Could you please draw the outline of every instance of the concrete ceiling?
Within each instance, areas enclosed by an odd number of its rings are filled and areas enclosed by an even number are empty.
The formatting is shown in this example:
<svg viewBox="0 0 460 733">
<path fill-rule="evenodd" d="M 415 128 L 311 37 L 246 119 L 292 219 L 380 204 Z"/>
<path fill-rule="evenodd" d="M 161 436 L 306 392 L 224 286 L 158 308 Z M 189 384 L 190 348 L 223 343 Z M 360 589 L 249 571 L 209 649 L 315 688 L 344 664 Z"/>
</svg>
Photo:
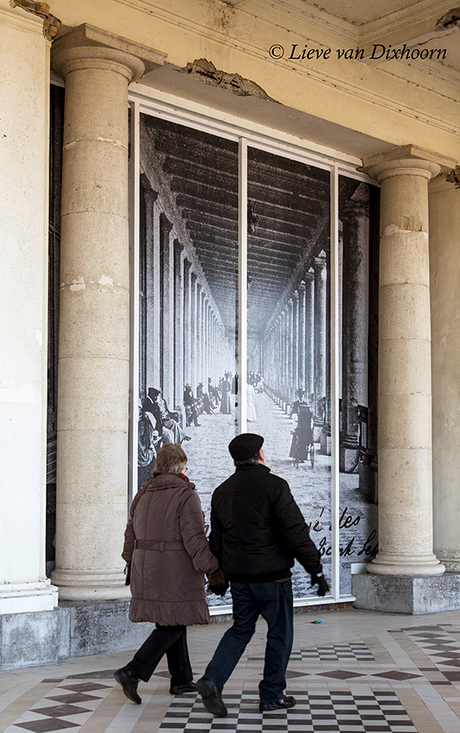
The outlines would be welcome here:
<svg viewBox="0 0 460 733">
<path fill-rule="evenodd" d="M 359 26 L 385 18 L 391 23 L 394 15 L 393 23 L 397 23 L 396 15 L 402 11 L 410 11 L 412 15 L 422 7 L 425 11 L 428 6 L 426 2 L 403 0 L 320 0 L 314 3 L 307 0 L 302 0 L 306 10 L 310 7 L 318 8 L 336 17 L 341 18 L 354 25 Z M 438 2 L 434 0 L 430 3 L 430 14 L 442 13 L 454 6 L 456 2 Z"/>
<path fill-rule="evenodd" d="M 364 45 L 370 48 L 373 43 L 392 43 L 393 47 L 404 44 L 411 47 L 422 45 L 428 49 L 441 47 L 447 51 L 446 57 L 443 61 L 434 60 L 429 62 L 433 68 L 441 66 L 448 67 L 460 73 L 460 8 L 458 0 L 418 0 L 414 3 L 407 0 L 320 0 L 317 4 L 301 0 L 305 12 L 309 14 L 314 8 L 316 12 L 326 13 L 338 21 L 344 21 L 356 30 L 360 46 Z M 453 9 L 453 20 L 450 19 L 450 13 Z"/>
</svg>

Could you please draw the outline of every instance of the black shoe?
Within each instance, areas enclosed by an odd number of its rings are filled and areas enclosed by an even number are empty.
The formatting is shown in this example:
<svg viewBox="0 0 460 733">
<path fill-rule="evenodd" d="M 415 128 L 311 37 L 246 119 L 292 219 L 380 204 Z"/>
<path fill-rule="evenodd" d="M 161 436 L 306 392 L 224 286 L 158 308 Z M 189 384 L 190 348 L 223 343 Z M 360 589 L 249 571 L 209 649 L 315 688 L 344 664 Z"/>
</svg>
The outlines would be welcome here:
<svg viewBox="0 0 460 733">
<path fill-rule="evenodd" d="M 137 693 L 137 689 L 139 678 L 130 668 L 129 665 L 118 670 L 114 673 L 114 677 L 121 686 L 126 697 L 131 701 L 137 704 L 141 704 L 143 702 Z"/>
<path fill-rule="evenodd" d="M 192 438 L 190 436 L 186 435 L 184 437 L 185 442 L 186 441 L 190 441 Z"/>
<path fill-rule="evenodd" d="M 175 686 L 171 685 L 169 690 L 170 694 L 175 695 L 179 695 L 187 693 L 193 693 L 197 691 L 197 685 L 192 681 L 185 685 L 179 686 Z"/>
<path fill-rule="evenodd" d="M 296 699 L 292 696 L 284 696 L 280 700 L 270 703 L 266 703 L 261 701 L 259 704 L 259 711 L 271 711 L 279 709 L 285 709 L 293 707 L 296 703 Z"/>
<path fill-rule="evenodd" d="M 227 710 L 222 700 L 221 693 L 213 681 L 206 677 L 203 677 L 196 683 L 197 689 L 203 700 L 203 703 L 207 711 L 217 717 L 227 717 Z"/>
</svg>

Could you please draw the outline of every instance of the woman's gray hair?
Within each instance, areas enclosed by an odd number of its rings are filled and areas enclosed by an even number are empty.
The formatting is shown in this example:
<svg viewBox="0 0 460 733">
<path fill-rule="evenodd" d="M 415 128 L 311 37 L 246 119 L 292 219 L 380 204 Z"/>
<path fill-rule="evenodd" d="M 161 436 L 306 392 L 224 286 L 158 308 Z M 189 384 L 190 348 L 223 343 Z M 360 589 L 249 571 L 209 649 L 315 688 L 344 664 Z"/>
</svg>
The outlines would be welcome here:
<svg viewBox="0 0 460 733">
<path fill-rule="evenodd" d="M 159 449 L 156 459 L 155 466 L 155 472 L 161 473 L 180 474 L 184 472 L 187 462 L 187 456 L 179 444 L 166 444 Z"/>
</svg>

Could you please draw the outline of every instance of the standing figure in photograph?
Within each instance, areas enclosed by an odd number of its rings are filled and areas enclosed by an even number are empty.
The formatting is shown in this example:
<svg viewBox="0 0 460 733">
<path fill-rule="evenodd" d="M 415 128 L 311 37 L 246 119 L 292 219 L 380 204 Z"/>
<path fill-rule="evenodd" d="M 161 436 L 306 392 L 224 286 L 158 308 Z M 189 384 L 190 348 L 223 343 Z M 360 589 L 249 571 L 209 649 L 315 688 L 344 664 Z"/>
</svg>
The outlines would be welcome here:
<svg viewBox="0 0 460 733">
<path fill-rule="evenodd" d="M 218 389 L 212 385 L 212 381 L 210 377 L 208 379 L 208 392 L 212 407 L 215 408 L 218 404 L 220 400 L 220 397 Z"/>
<path fill-rule="evenodd" d="M 297 416 L 297 424 L 293 431 L 293 436 L 290 451 L 290 457 L 294 458 L 295 462 L 303 462 L 307 460 L 310 452 L 313 448 L 313 415 L 309 405 L 305 400 L 305 392 L 300 389 L 297 392 L 298 399 L 292 404 L 291 416 Z"/>
<path fill-rule="evenodd" d="M 167 656 L 168 668 L 171 676 L 170 689 L 171 695 L 192 692 L 196 689 L 187 647 L 186 627 L 193 624 L 209 624 L 209 612 L 205 595 L 205 574 L 213 575 L 213 582 L 219 577 L 217 560 L 210 550 L 205 532 L 203 511 L 193 483 L 189 482 L 184 473 L 187 462 L 186 454 L 178 444 L 167 444 L 158 450 L 154 476 L 146 481 L 133 500 L 126 530 L 122 556 L 130 568 L 131 601 L 129 615 L 131 622 L 153 622 L 157 626 L 128 664 L 114 673 L 127 698 L 138 705 L 142 702 L 137 690 L 139 680 L 148 681 L 163 655 Z"/>
<path fill-rule="evenodd" d="M 252 383 L 248 382 L 247 385 L 247 419 L 249 422 L 253 422 L 257 420 L 257 414 L 255 400 L 255 391 L 254 387 Z"/>
<path fill-rule="evenodd" d="M 231 414 L 231 407 L 230 396 L 231 384 L 229 380 L 229 372 L 225 372 L 225 377 L 221 384 L 221 399 L 220 412 L 224 414 Z"/>
<path fill-rule="evenodd" d="M 228 714 L 221 695 L 224 686 L 254 633 L 257 619 L 261 614 L 268 625 L 263 678 L 259 685 L 260 700 L 259 709 L 265 711 L 287 708 L 295 706 L 295 698 L 284 694 L 286 683 L 285 674 L 293 641 L 293 600 L 291 578 L 291 569 L 296 558 L 311 576 L 312 585 L 318 584 L 318 595 L 323 596 L 328 592 L 328 584 L 323 575 L 319 552 L 310 537 L 308 528 L 285 480 L 270 473 L 262 451 L 263 437 L 248 432 L 238 436 L 229 443 L 229 450 L 236 468 L 235 473 L 215 490 L 212 497 L 210 547 L 223 571 L 230 581 L 233 604 L 233 625 L 224 635 L 202 677 L 196 684 L 207 711 L 221 718 Z"/>
</svg>

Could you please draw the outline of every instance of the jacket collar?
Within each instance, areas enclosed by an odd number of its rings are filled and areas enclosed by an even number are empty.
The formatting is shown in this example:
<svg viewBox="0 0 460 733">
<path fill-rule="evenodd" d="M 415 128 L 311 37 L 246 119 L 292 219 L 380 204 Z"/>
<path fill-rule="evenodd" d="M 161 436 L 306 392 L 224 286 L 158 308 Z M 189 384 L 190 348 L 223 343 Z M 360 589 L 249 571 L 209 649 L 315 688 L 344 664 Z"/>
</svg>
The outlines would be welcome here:
<svg viewBox="0 0 460 733">
<path fill-rule="evenodd" d="M 172 488 L 187 488 L 194 489 L 196 485 L 188 480 L 188 478 L 182 478 L 178 475 L 174 474 L 168 474 L 154 474 L 154 476 L 146 480 L 143 485 L 143 488 L 147 490 L 160 490 Z"/>
<path fill-rule="evenodd" d="M 242 471 L 248 471 L 255 470 L 262 471 L 268 473 L 272 470 L 263 464 L 259 463 L 257 464 L 253 464 L 245 466 L 239 466 L 235 468 L 235 472 Z"/>
</svg>

